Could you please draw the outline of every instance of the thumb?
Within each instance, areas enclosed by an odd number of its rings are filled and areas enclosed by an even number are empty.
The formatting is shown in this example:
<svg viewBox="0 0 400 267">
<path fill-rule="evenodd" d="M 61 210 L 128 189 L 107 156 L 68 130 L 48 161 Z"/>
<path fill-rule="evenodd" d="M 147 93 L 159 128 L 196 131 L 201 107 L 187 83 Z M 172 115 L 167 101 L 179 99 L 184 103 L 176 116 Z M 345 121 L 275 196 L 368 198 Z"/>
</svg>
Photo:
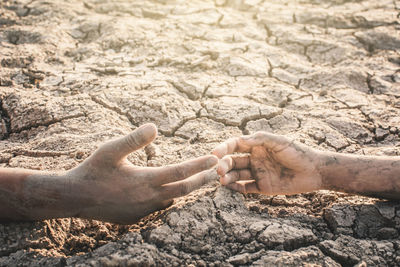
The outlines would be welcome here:
<svg viewBox="0 0 400 267">
<path fill-rule="evenodd" d="M 141 126 L 128 135 L 108 142 L 99 149 L 98 153 L 104 155 L 113 162 L 117 162 L 123 159 L 127 156 L 132 152 L 141 148 L 149 144 L 156 138 L 157 134 L 157 129 L 155 125 L 151 123 L 149 123 Z"/>
</svg>

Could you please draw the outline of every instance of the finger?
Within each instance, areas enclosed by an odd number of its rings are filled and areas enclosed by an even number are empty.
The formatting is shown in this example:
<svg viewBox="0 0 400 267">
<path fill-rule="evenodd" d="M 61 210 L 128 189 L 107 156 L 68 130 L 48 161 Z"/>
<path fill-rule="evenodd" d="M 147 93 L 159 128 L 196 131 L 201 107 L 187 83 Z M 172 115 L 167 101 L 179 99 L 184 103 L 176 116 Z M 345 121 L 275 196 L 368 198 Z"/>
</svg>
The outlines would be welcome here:
<svg viewBox="0 0 400 267">
<path fill-rule="evenodd" d="M 207 155 L 178 164 L 171 165 L 157 168 L 156 170 L 152 170 L 155 177 L 157 177 L 155 181 L 156 184 L 165 184 L 175 182 L 184 179 L 202 171 L 207 170 L 214 166 L 218 163 L 218 158 L 212 155 Z"/>
<path fill-rule="evenodd" d="M 256 181 L 244 181 L 242 182 L 237 182 L 226 185 L 226 187 L 232 190 L 237 191 L 241 193 L 260 193 L 260 191 L 258 188 Z"/>
<path fill-rule="evenodd" d="M 217 181 L 218 176 L 215 170 L 207 170 L 194 175 L 188 178 L 181 181 L 176 182 L 163 185 L 163 196 L 167 198 L 174 198 L 184 196 L 206 184 L 212 181 Z"/>
<path fill-rule="evenodd" d="M 235 152 L 250 152 L 251 147 L 246 147 L 240 146 L 240 138 L 232 138 L 230 139 L 229 139 L 225 142 L 217 146 L 212 152 L 212 154 L 216 155 L 219 158 L 221 158 L 226 155 L 231 154 Z"/>
<path fill-rule="evenodd" d="M 228 139 L 227 141 L 219 145 L 214 149 L 212 153 L 218 157 L 221 158 L 226 155 L 233 154 L 231 153 L 238 152 L 246 153 L 250 152 L 252 147 L 254 146 L 261 145 L 264 143 L 258 138 L 261 133 L 261 132 L 248 136 L 243 136 L 241 137 Z"/>
<path fill-rule="evenodd" d="M 218 157 L 221 158 L 226 155 L 231 154 L 235 152 L 240 152 L 247 153 L 251 151 L 252 147 L 257 146 L 263 146 L 271 150 L 275 151 L 281 149 L 283 144 L 286 146 L 292 142 L 285 137 L 280 135 L 277 135 L 265 132 L 258 132 L 248 136 L 244 136 L 227 140 L 225 143 L 219 145 L 214 149 L 212 153 Z"/>
<path fill-rule="evenodd" d="M 157 129 L 155 125 L 151 123 L 141 126 L 130 134 L 112 141 L 108 142 L 99 149 L 98 153 L 102 153 L 105 157 L 114 162 L 117 162 L 123 159 L 132 152 L 141 148 L 152 142 L 156 138 L 157 134 Z"/>
<path fill-rule="evenodd" d="M 220 176 L 224 176 L 227 173 L 233 169 L 240 169 L 249 168 L 250 166 L 250 156 L 248 155 L 228 155 L 224 157 L 219 161 L 218 165 L 217 172 Z"/>
<path fill-rule="evenodd" d="M 245 136 L 241 137 L 241 141 L 244 145 L 252 147 L 257 146 L 263 146 L 268 149 L 273 151 L 276 152 L 284 147 L 286 147 L 293 142 L 284 136 L 274 134 L 267 132 L 261 132 L 261 131 L 249 136 Z"/>
<path fill-rule="evenodd" d="M 222 185 L 226 185 L 241 180 L 250 180 L 252 176 L 251 171 L 248 169 L 244 169 L 240 170 L 235 170 L 231 171 L 224 176 L 223 175 L 220 179 L 220 181 Z"/>
</svg>

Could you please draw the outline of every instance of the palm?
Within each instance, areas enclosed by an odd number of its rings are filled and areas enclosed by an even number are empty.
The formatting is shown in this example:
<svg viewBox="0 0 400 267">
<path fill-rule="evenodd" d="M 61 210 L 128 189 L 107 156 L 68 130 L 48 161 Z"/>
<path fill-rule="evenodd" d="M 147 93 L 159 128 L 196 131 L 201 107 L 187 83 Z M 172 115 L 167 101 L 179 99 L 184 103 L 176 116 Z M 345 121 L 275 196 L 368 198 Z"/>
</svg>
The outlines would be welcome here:
<svg viewBox="0 0 400 267">
<path fill-rule="evenodd" d="M 253 147 L 250 156 L 250 166 L 252 177 L 255 181 L 260 192 L 268 195 L 277 194 L 291 194 L 298 193 L 307 178 L 313 175 L 312 170 L 307 169 L 305 166 L 309 166 L 310 163 L 303 159 L 297 154 L 293 154 L 289 149 L 285 149 L 279 152 L 270 151 L 261 145 L 260 147 Z"/>
<path fill-rule="evenodd" d="M 278 136 L 265 133 L 259 133 L 249 137 L 232 139 L 216 148 L 213 153 L 220 157 L 225 155 L 219 165 L 218 172 L 221 177 L 221 183 L 234 190 L 246 193 L 256 192 L 270 195 L 283 194 L 292 194 L 315 190 L 319 187 L 320 180 L 318 174 L 315 170 L 314 153 L 311 149 L 297 145 L 282 136 Z M 244 152 L 249 154 L 243 155 L 229 155 L 235 152 Z"/>
</svg>

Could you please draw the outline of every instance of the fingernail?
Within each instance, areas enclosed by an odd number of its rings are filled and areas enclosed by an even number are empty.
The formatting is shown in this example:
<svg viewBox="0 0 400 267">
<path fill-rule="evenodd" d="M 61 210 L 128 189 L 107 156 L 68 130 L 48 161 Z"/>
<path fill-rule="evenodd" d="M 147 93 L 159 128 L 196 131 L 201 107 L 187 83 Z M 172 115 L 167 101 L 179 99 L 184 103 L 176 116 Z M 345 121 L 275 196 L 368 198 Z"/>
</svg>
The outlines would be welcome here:
<svg viewBox="0 0 400 267">
<path fill-rule="evenodd" d="M 147 123 L 145 124 L 140 126 L 139 128 L 145 129 L 147 130 L 151 130 L 155 131 L 154 130 L 156 131 L 157 129 L 156 125 L 152 123 Z"/>
<path fill-rule="evenodd" d="M 142 130 L 147 135 L 145 136 L 152 137 L 157 135 L 157 127 L 152 123 L 149 123 L 145 124 L 139 127 L 138 129 Z"/>
</svg>

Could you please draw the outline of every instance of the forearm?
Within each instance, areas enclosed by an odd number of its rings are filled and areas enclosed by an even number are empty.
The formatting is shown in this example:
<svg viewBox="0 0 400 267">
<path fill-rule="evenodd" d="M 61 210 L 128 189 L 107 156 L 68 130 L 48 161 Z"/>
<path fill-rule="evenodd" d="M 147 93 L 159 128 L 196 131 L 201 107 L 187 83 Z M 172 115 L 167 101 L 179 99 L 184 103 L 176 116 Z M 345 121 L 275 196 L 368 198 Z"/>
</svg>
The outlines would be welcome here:
<svg viewBox="0 0 400 267">
<path fill-rule="evenodd" d="M 67 217 L 73 216 L 78 213 L 76 203 L 68 196 L 72 188 L 70 181 L 61 173 L 49 173 L 38 171 L 19 169 L 14 169 L 0 168 L 0 221 L 25 221 L 40 220 L 52 218 Z"/>
<path fill-rule="evenodd" d="M 322 179 L 322 183 L 323 189 L 359 194 L 369 196 L 393 199 L 400 199 L 400 157 L 388 157 L 366 156 L 355 155 L 335 153 L 329 153 L 321 152 L 320 159 L 319 169 Z"/>
</svg>

